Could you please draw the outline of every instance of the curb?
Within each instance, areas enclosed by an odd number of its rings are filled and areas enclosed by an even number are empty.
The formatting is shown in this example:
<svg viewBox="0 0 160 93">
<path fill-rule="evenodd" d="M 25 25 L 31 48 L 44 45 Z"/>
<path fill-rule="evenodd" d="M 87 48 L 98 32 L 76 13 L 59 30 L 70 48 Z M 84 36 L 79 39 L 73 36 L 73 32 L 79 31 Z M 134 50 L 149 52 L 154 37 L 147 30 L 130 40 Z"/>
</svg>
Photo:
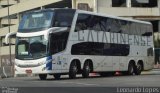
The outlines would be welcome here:
<svg viewBox="0 0 160 93">
<path fill-rule="evenodd" d="M 151 74 L 150 73 L 149 71 L 144 71 L 140 73 L 143 75 L 147 74 Z"/>
<path fill-rule="evenodd" d="M 158 70 L 152 69 L 154 70 L 144 71 L 140 74 L 146 75 L 144 74 L 150 74 L 154 75 L 159 74 L 159 70 L 160 72 L 159 68 Z"/>
</svg>

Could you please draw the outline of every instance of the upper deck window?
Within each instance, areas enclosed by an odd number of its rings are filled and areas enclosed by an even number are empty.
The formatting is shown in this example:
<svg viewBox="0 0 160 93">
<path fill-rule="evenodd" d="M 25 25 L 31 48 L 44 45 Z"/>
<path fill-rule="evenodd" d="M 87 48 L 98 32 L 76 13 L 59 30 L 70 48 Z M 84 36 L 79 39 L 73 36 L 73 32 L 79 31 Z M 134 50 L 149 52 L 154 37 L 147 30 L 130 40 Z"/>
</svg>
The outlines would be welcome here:
<svg viewBox="0 0 160 93">
<path fill-rule="evenodd" d="M 52 25 L 51 24 L 54 12 L 53 14 L 53 12 L 49 12 L 45 11 L 46 12 L 37 12 L 29 13 L 24 15 L 21 22 L 20 23 L 19 27 L 19 31 L 34 31 L 32 30 L 37 31 L 48 28 Z"/>
<path fill-rule="evenodd" d="M 55 14 L 53 22 L 53 27 L 71 27 L 73 18 L 75 13 L 75 11 L 71 10 L 69 10 L 65 9 L 67 10 L 63 9 L 65 10 L 55 10 Z"/>
<path fill-rule="evenodd" d="M 74 16 L 75 11 L 74 10 L 66 9 L 56 9 L 58 10 L 46 11 L 36 12 L 26 13 L 22 18 L 21 22 L 20 22 L 18 31 L 21 32 L 31 32 L 40 31 L 53 27 L 71 27 L 73 18 Z"/>
</svg>

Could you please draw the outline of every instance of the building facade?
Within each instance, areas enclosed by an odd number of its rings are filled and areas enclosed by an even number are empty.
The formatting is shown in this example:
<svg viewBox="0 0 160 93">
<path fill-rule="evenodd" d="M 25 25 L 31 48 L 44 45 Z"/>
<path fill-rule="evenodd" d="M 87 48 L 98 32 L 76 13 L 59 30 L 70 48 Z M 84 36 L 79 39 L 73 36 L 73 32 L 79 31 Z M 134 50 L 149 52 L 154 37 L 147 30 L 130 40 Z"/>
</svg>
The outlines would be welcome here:
<svg viewBox="0 0 160 93">
<path fill-rule="evenodd" d="M 0 77 L 3 73 L 3 76 L 12 76 L 14 71 L 13 67 L 15 50 L 15 45 L 14 47 L 15 41 L 15 36 L 10 37 L 10 45 L 6 45 L 4 42 L 5 35 L 10 32 L 16 32 L 18 27 L 18 24 L 24 12 L 46 8 L 70 8 L 79 9 L 101 13 L 109 15 L 113 15 L 123 17 L 130 18 L 147 21 L 151 22 L 153 25 L 155 45 L 155 47 L 160 47 L 160 38 L 159 34 L 160 30 L 160 0 L 0 0 Z"/>
</svg>

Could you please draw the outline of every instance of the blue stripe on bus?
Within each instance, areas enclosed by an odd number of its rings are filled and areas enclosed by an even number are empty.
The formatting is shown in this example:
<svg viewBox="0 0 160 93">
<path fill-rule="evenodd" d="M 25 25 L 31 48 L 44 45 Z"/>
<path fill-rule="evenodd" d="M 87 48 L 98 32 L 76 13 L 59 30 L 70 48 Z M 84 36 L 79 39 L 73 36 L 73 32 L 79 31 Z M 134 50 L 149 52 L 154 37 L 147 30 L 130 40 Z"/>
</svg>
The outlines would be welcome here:
<svg viewBox="0 0 160 93">
<path fill-rule="evenodd" d="M 52 70 L 52 56 L 48 56 L 46 62 L 47 60 L 47 62 L 46 66 L 47 70 Z"/>
</svg>

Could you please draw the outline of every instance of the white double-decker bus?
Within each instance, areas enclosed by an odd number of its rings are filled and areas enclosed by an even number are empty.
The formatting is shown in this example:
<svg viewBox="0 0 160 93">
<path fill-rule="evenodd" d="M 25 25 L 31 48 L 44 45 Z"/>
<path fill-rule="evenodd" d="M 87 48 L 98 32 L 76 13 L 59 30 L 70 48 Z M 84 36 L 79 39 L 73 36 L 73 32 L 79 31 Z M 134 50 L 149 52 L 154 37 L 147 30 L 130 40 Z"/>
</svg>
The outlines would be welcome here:
<svg viewBox="0 0 160 93">
<path fill-rule="evenodd" d="M 55 79 L 59 79 L 61 75 L 68 74 L 70 78 L 76 78 L 76 74 L 82 74 L 83 77 L 88 78 L 90 72 L 98 73 L 103 76 L 107 75 L 109 73 L 113 73 L 119 71 L 125 74 L 132 75 L 139 75 L 144 70 L 148 70 L 152 69 L 154 63 L 153 50 L 153 36 L 152 27 L 151 23 L 147 22 L 140 21 L 111 16 L 84 11 L 80 10 L 68 9 L 47 9 L 43 10 L 29 12 L 24 14 L 20 23 L 18 31 L 16 35 L 16 39 L 15 66 L 15 74 L 38 74 L 41 80 L 45 80 L 47 77 L 47 75 L 54 75 Z"/>
</svg>

